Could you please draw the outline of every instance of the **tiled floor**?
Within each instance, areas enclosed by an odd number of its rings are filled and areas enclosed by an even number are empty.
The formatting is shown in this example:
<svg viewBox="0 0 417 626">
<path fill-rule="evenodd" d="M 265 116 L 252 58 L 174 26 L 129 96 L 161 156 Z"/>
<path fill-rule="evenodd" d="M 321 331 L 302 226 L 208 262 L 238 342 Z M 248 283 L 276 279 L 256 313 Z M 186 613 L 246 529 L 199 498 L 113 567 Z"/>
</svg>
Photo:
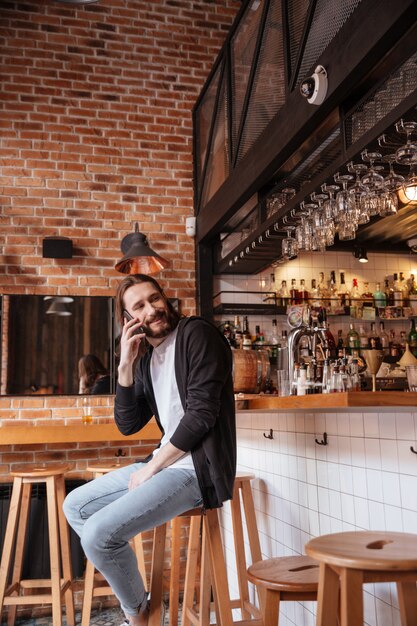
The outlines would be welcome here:
<svg viewBox="0 0 417 626">
<path fill-rule="evenodd" d="M 121 610 L 116 608 L 101 611 L 97 614 L 92 614 L 90 621 L 90 626 L 120 626 L 124 620 L 124 616 Z M 52 626 L 52 618 L 43 617 L 41 618 L 25 620 L 16 622 L 16 626 Z M 168 612 L 165 607 L 164 613 L 165 617 L 163 624 L 165 626 L 169 626 L 168 617 Z M 77 625 L 81 623 L 81 614 L 76 614 L 76 623 Z M 66 626 L 66 621 L 64 617 L 63 622 L 63 626 Z M 180 616 L 179 618 L 179 624 L 180 622 Z"/>
</svg>

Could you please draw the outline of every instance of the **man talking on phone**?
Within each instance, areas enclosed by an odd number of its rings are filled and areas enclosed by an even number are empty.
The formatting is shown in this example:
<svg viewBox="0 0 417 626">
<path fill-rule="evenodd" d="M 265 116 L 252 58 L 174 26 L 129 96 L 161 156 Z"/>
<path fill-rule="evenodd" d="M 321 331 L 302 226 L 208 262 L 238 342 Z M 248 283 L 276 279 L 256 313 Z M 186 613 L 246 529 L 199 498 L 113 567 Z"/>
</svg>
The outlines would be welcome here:
<svg viewBox="0 0 417 626">
<path fill-rule="evenodd" d="M 115 406 L 115 421 L 122 434 L 127 435 L 139 432 L 154 415 L 162 434 L 159 446 L 148 459 L 113 471 L 72 491 L 65 500 L 64 510 L 70 524 L 80 536 L 83 548 L 88 558 L 105 577 L 119 600 L 126 618 L 125 625 L 144 626 L 148 623 L 147 596 L 129 540 L 139 533 L 153 528 L 194 507 L 216 508 L 232 497 L 236 465 L 236 442 L 231 350 L 225 338 L 213 325 L 199 317 L 181 317 L 171 304 L 155 279 L 142 273 L 126 276 L 119 285 L 116 297 L 116 314 L 122 328 Z"/>
</svg>

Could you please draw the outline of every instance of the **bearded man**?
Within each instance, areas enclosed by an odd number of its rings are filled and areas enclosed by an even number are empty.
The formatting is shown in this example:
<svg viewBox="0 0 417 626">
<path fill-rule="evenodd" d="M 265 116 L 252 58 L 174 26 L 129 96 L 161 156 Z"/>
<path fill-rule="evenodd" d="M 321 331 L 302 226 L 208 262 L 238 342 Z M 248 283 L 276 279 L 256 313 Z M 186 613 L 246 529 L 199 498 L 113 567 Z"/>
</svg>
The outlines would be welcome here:
<svg viewBox="0 0 417 626">
<path fill-rule="evenodd" d="M 154 415 L 162 434 L 160 445 L 147 459 L 113 471 L 72 491 L 64 501 L 64 511 L 69 523 L 79 535 L 87 557 L 104 576 L 117 596 L 126 617 L 125 626 L 147 626 L 149 613 L 146 593 L 129 540 L 139 533 L 156 527 L 190 509 L 200 506 L 207 509 L 219 507 L 232 496 L 236 465 L 236 439 L 231 350 L 226 340 L 216 327 L 199 317 L 181 317 L 169 301 L 156 280 L 144 274 L 134 274 L 126 277 L 119 285 L 116 297 L 116 315 L 122 327 L 115 405 L 115 421 L 122 434 L 129 435 L 140 431 Z"/>
</svg>

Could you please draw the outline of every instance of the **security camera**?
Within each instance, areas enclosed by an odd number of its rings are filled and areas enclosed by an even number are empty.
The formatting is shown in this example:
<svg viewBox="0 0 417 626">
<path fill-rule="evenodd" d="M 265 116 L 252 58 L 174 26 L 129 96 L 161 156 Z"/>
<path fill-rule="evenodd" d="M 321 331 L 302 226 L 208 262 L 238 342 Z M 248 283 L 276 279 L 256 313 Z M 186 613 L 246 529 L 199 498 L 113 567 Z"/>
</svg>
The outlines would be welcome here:
<svg viewBox="0 0 417 626">
<path fill-rule="evenodd" d="M 303 80 L 300 86 L 301 95 L 307 99 L 308 103 L 316 105 L 320 105 L 324 100 L 327 94 L 328 84 L 327 73 L 324 67 L 318 64 L 312 76 Z"/>
<path fill-rule="evenodd" d="M 407 244 L 409 248 L 410 248 L 412 252 L 417 253 L 417 237 L 407 240 Z"/>
<path fill-rule="evenodd" d="M 196 217 L 192 216 L 186 218 L 186 234 L 191 237 L 194 237 L 196 234 Z"/>
</svg>

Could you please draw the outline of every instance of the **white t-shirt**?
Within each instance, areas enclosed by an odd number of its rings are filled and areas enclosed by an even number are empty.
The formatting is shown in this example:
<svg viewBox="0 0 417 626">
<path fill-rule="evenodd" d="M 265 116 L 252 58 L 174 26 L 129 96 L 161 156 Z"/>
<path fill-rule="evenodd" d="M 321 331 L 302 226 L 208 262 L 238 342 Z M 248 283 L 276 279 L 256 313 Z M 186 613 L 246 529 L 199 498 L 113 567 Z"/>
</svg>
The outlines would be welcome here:
<svg viewBox="0 0 417 626">
<path fill-rule="evenodd" d="M 161 424 L 164 429 L 164 435 L 161 441 L 161 447 L 169 442 L 180 421 L 184 414 L 184 412 L 180 398 L 175 373 L 175 348 L 177 333 L 176 328 L 161 344 L 153 349 L 150 366 L 150 370 L 156 403 Z M 186 454 L 168 467 L 183 468 L 194 470 L 194 466 L 191 456 L 191 452 Z M 154 451 L 155 455 L 159 452 L 159 448 Z"/>
</svg>

